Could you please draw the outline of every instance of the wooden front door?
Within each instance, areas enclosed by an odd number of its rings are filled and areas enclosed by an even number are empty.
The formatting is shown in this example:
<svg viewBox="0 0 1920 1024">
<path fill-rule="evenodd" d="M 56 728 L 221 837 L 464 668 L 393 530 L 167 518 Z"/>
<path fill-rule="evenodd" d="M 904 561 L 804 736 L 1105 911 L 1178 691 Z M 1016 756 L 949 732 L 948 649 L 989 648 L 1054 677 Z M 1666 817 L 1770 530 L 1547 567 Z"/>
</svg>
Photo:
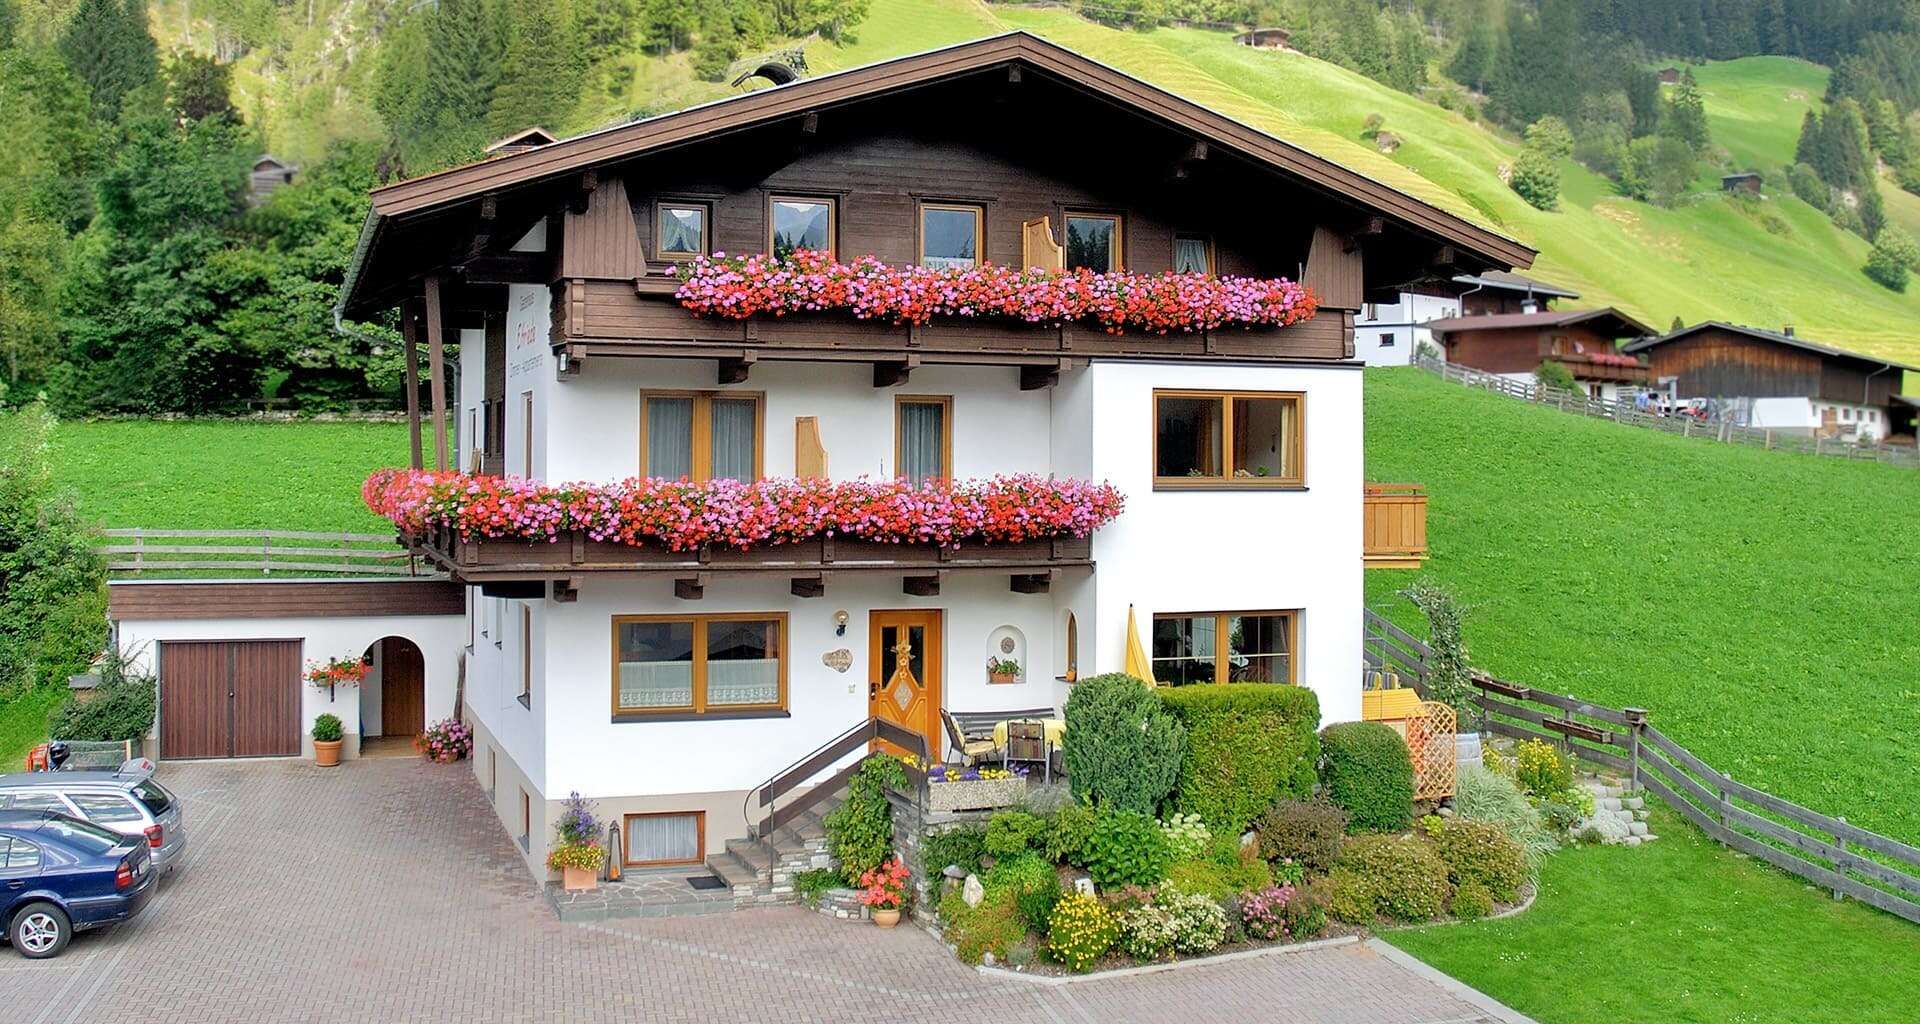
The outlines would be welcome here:
<svg viewBox="0 0 1920 1024">
<path fill-rule="evenodd" d="M 189 758 L 264 756 L 290 756 L 300 754 L 301 680 L 301 642 L 292 640 L 216 642 L 162 642 L 159 649 L 160 711 L 160 757 Z"/>
<path fill-rule="evenodd" d="M 424 732 L 424 661 L 422 653 L 412 642 L 402 638 L 390 637 L 381 641 L 381 691 L 382 735 L 415 737 Z"/>
<path fill-rule="evenodd" d="M 941 668 L 944 657 L 941 610 L 914 610 L 910 611 L 875 611 L 870 613 L 870 716 L 890 721 L 926 737 L 929 754 L 940 749 Z M 881 748 L 895 754 L 908 753 L 883 742 Z"/>
</svg>

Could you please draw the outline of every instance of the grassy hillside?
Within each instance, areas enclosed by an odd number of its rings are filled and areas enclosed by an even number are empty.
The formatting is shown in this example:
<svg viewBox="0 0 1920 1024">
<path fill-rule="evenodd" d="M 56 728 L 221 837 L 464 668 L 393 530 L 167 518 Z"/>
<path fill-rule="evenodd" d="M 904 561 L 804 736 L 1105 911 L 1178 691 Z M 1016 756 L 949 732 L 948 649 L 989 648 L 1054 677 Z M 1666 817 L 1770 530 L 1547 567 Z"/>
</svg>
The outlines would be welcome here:
<svg viewBox="0 0 1920 1024">
<path fill-rule="evenodd" d="M 1718 445 L 1583 419 L 1450 384 L 1417 370 L 1378 370 L 1367 379 L 1367 470 L 1369 479 L 1423 481 L 1431 494 L 1429 572 L 1471 607 L 1467 633 L 1475 661 L 1496 674 L 1608 704 L 1651 708 L 1655 724 L 1717 766 L 1748 783 L 1911 842 L 1920 839 L 1920 802 L 1911 798 L 1910 781 L 1920 775 L 1920 749 L 1910 737 L 1920 712 L 1913 623 L 1920 622 L 1920 556 L 1904 526 L 1920 506 L 1920 471 Z M 1418 617 L 1395 593 L 1412 575 L 1373 571 L 1368 578 L 1369 602 L 1411 625 Z"/>
<path fill-rule="evenodd" d="M 1807 111 L 1820 107 L 1830 75 L 1828 69 L 1793 57 L 1761 56 L 1697 65 L 1692 69 L 1702 94 L 1713 141 L 1729 150 L 1736 168 L 1768 171 L 1792 163 L 1802 120 Z M 1772 182 L 1773 191 L 1782 191 L 1785 182 Z"/>
</svg>

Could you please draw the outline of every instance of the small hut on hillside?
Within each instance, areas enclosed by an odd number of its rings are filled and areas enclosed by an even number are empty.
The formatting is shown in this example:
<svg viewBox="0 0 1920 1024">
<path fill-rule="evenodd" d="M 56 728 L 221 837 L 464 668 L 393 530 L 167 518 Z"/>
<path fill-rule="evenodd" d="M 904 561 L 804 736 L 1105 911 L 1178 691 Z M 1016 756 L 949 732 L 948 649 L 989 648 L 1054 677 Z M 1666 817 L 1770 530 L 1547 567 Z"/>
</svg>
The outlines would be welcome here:
<svg viewBox="0 0 1920 1024">
<path fill-rule="evenodd" d="M 1724 192 L 1734 193 L 1736 192 L 1757 195 L 1761 194 L 1763 181 L 1761 175 L 1757 172 L 1741 172 L 1722 176 L 1721 183 Z"/>
<path fill-rule="evenodd" d="M 292 183 L 298 168 L 269 154 L 262 154 L 251 164 L 247 198 L 250 205 L 259 206 L 276 190 Z"/>
<path fill-rule="evenodd" d="M 1276 27 L 1262 27 L 1243 32 L 1235 36 L 1232 40 L 1238 44 L 1263 49 L 1285 50 L 1290 48 L 1290 29 Z"/>
</svg>

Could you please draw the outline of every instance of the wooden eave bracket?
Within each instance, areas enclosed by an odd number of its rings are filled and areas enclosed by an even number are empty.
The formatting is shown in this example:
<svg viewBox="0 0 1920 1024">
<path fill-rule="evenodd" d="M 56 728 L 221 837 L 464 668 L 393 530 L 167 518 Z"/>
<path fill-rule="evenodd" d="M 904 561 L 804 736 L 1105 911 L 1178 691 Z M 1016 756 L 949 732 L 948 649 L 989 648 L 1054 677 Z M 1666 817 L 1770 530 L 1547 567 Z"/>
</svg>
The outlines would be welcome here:
<svg viewBox="0 0 1920 1024">
<path fill-rule="evenodd" d="M 674 597 L 683 600 L 701 600 L 704 596 L 704 589 L 711 577 L 709 573 L 701 573 L 689 578 L 679 578 L 674 580 Z"/>
<path fill-rule="evenodd" d="M 599 182 L 598 171 L 589 169 L 581 174 L 578 191 L 568 199 L 568 210 L 573 214 L 582 215 L 587 212 L 591 195 L 598 188 Z"/>
<path fill-rule="evenodd" d="M 750 351 L 739 356 L 720 357 L 717 361 L 717 383 L 721 385 L 738 384 L 747 381 L 752 367 L 758 356 Z"/>
<path fill-rule="evenodd" d="M 1050 569 L 1040 573 L 1019 573 L 1010 575 L 1010 590 L 1015 593 L 1030 594 L 1043 594 L 1049 592 L 1052 583 L 1059 574 L 1058 569 Z"/>
<path fill-rule="evenodd" d="M 793 596 L 801 598 L 818 598 L 824 596 L 826 588 L 826 573 L 815 574 L 792 577 L 790 581 L 790 591 Z"/>
<path fill-rule="evenodd" d="M 912 371 L 920 365 L 921 359 L 918 354 L 910 354 L 899 360 L 877 361 L 873 364 L 873 387 L 878 388 L 893 387 L 907 382 Z"/>
<path fill-rule="evenodd" d="M 931 575 L 914 575 L 902 577 L 902 593 L 911 596 L 928 597 L 940 595 L 943 578 L 948 574 L 943 570 Z"/>
<path fill-rule="evenodd" d="M 552 581 L 552 600 L 558 603 L 572 603 L 577 602 L 581 581 L 577 578 L 569 578 Z"/>
<path fill-rule="evenodd" d="M 1062 366 L 1059 362 L 1051 365 L 1022 365 L 1019 369 L 1019 388 L 1023 391 L 1030 391 L 1053 387 L 1057 385 Z"/>
<path fill-rule="evenodd" d="M 1385 218 L 1375 216 L 1366 218 L 1353 229 L 1344 233 L 1343 244 L 1343 252 L 1352 253 L 1361 249 L 1365 241 L 1377 238 L 1384 234 L 1386 225 Z"/>
</svg>

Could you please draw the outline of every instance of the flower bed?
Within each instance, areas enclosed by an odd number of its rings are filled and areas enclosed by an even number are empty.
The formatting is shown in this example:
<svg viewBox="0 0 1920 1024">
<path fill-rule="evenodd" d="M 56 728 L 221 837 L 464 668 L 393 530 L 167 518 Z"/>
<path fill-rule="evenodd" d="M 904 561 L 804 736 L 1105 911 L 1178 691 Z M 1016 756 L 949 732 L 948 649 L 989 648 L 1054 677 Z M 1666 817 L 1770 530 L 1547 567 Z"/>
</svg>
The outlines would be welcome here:
<svg viewBox="0 0 1920 1024">
<path fill-rule="evenodd" d="M 419 534 L 440 526 L 467 538 L 551 541 L 578 529 L 594 540 L 683 551 L 710 544 L 743 550 L 823 536 L 839 536 L 885 543 L 927 543 L 950 546 L 969 539 L 1001 544 L 1087 535 L 1119 515 L 1125 499 L 1111 484 L 1021 474 L 916 487 L 904 481 L 767 479 L 748 483 L 722 479 L 702 483 L 636 477 L 613 484 L 545 484 L 529 479 L 390 469 L 373 472 L 362 487 L 365 505 L 406 533 Z"/>
<path fill-rule="evenodd" d="M 1290 280 L 1167 273 L 1156 275 L 1009 268 L 990 264 L 969 268 L 890 267 L 867 255 L 845 264 L 820 251 L 799 250 L 784 258 L 762 255 L 702 257 L 684 268 L 676 299 L 695 314 L 735 319 L 803 312 L 845 311 L 860 319 L 878 319 L 900 324 L 926 324 L 936 317 L 1001 318 L 1046 325 L 1091 320 L 1109 332 L 1196 332 L 1228 327 L 1284 327 L 1313 317 L 1318 301 L 1310 290 Z"/>
</svg>

